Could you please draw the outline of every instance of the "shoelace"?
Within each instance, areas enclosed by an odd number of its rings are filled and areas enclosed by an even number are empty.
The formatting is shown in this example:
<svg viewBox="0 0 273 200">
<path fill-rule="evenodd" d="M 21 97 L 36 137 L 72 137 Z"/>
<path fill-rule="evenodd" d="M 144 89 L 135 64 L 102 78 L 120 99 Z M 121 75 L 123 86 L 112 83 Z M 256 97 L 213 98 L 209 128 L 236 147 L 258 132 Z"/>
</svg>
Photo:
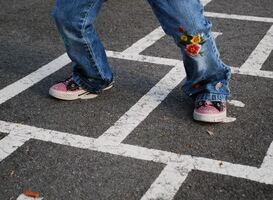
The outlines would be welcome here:
<svg viewBox="0 0 273 200">
<path fill-rule="evenodd" d="M 62 81 L 57 82 L 60 83 L 66 84 L 65 85 L 67 90 L 71 91 L 75 91 L 75 90 L 79 89 L 79 87 L 76 82 L 72 79 L 72 76 L 69 77 Z"/>
<path fill-rule="evenodd" d="M 67 90 L 74 91 L 80 88 L 79 87 L 76 83 L 77 82 L 75 82 L 71 79 L 67 84 L 66 86 Z"/>
</svg>

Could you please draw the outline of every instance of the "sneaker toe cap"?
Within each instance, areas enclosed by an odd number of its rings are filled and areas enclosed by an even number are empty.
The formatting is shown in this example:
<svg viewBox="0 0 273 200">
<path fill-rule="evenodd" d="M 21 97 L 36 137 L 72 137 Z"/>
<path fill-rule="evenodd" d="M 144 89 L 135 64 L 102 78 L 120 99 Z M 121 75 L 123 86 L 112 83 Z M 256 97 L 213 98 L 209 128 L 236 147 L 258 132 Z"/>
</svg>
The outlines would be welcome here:
<svg viewBox="0 0 273 200">
<path fill-rule="evenodd" d="M 62 83 L 58 83 L 54 85 L 50 88 L 50 89 L 58 91 L 63 92 L 67 91 L 66 85 Z"/>
</svg>

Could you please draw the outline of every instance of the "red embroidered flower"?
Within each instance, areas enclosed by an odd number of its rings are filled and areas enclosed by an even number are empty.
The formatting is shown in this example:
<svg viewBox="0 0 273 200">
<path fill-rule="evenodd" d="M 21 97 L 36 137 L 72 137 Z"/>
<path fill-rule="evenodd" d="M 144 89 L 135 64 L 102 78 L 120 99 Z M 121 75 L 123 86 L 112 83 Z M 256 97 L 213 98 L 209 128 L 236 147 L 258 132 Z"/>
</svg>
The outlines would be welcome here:
<svg viewBox="0 0 273 200">
<path fill-rule="evenodd" d="M 202 80 L 192 85 L 192 88 L 196 89 L 200 89 L 209 82 L 207 81 L 209 80 Z"/>
<path fill-rule="evenodd" d="M 199 83 L 195 83 L 197 84 L 192 85 L 192 88 L 197 89 L 199 89 L 203 86 Z"/>
<path fill-rule="evenodd" d="M 189 55 L 193 56 L 197 56 L 201 51 L 202 46 L 198 44 L 190 44 L 186 46 L 186 51 Z"/>
<path fill-rule="evenodd" d="M 185 30 L 181 25 L 179 28 L 179 32 L 184 33 L 185 31 Z"/>
</svg>

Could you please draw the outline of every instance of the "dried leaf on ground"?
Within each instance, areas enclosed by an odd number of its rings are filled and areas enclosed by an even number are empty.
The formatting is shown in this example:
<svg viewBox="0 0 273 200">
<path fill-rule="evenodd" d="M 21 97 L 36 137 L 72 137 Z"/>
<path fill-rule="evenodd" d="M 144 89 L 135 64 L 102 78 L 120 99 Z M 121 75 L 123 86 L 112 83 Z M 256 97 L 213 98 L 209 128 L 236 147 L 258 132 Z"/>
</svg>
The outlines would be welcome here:
<svg viewBox="0 0 273 200">
<path fill-rule="evenodd" d="M 11 176 L 9 177 L 13 177 L 15 173 L 15 172 L 16 171 L 12 170 L 9 175 Z"/>
<path fill-rule="evenodd" d="M 40 197 L 40 193 L 39 192 L 35 192 L 30 190 L 26 190 L 24 193 L 26 196 L 36 198 Z"/>
</svg>

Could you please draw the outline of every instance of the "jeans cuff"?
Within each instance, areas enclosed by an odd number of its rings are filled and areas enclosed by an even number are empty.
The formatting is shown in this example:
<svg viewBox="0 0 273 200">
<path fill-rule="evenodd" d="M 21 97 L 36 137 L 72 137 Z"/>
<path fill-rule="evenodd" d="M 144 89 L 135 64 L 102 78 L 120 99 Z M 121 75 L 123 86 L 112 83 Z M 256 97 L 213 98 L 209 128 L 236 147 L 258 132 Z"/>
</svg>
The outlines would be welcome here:
<svg viewBox="0 0 273 200">
<path fill-rule="evenodd" d="M 102 92 L 102 90 L 111 84 L 113 82 L 109 82 L 102 80 L 96 79 L 88 80 L 87 78 L 79 76 L 80 75 L 74 74 L 72 76 L 73 79 L 76 83 L 78 85 L 83 89 L 91 93 L 98 94 Z"/>
<path fill-rule="evenodd" d="M 204 94 L 200 94 L 196 96 L 195 101 L 196 102 L 205 101 L 209 101 L 213 102 L 217 101 L 226 102 L 228 99 L 228 95 L 221 94 L 205 93 Z"/>
<path fill-rule="evenodd" d="M 79 76 L 74 74 L 73 73 L 72 78 L 78 86 L 79 86 L 83 89 L 87 91 L 91 92 L 91 88 L 87 86 L 89 85 L 84 83 L 86 82 L 83 82 Z"/>
</svg>

